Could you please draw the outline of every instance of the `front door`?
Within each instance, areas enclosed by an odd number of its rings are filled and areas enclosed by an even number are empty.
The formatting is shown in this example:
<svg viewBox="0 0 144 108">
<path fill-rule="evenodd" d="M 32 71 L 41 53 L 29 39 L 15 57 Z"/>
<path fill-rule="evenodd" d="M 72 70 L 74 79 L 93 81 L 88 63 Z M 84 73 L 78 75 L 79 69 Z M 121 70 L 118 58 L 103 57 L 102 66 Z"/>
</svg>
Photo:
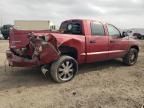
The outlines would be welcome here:
<svg viewBox="0 0 144 108">
<path fill-rule="evenodd" d="M 121 35 L 120 31 L 114 26 L 110 24 L 107 25 L 109 37 L 109 59 L 118 58 L 124 56 L 124 54 L 126 54 L 128 47 L 129 49 L 129 43 L 128 45 L 129 42 L 128 37 L 122 38 Z"/>
</svg>

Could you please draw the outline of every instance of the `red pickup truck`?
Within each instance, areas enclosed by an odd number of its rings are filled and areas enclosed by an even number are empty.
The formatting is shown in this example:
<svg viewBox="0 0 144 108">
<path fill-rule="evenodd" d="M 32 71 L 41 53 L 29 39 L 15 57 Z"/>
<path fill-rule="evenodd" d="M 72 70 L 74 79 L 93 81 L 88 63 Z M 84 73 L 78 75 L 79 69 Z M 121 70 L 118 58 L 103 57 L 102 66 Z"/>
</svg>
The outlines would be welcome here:
<svg viewBox="0 0 144 108">
<path fill-rule="evenodd" d="M 69 20 L 62 22 L 59 31 L 55 32 L 47 31 L 27 31 L 21 30 L 11 29 L 10 35 L 9 44 L 10 49 L 6 53 L 7 58 L 10 66 L 19 67 L 27 67 L 40 66 L 43 73 L 46 74 L 49 70 L 51 76 L 55 81 L 60 83 L 68 81 L 73 79 L 78 70 L 78 64 L 89 63 L 100 61 L 108 60 L 117 58 L 121 58 L 125 64 L 130 66 L 135 64 L 137 60 L 138 56 L 139 48 L 137 40 L 132 39 L 124 33 L 121 33 L 116 27 L 112 25 L 107 23 L 103 23 L 99 21 L 74 19 L 75 20 Z"/>
</svg>

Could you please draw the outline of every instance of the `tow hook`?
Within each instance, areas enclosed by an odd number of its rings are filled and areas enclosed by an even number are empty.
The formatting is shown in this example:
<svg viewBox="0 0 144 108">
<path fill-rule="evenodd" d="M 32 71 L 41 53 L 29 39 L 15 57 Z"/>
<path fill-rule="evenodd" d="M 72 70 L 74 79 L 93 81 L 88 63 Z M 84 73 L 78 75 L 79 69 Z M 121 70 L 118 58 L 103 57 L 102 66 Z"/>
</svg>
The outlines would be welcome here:
<svg viewBox="0 0 144 108">
<path fill-rule="evenodd" d="M 46 75 L 49 71 L 49 66 L 48 65 L 44 65 L 42 66 L 41 67 L 41 71 L 46 78 Z"/>
</svg>

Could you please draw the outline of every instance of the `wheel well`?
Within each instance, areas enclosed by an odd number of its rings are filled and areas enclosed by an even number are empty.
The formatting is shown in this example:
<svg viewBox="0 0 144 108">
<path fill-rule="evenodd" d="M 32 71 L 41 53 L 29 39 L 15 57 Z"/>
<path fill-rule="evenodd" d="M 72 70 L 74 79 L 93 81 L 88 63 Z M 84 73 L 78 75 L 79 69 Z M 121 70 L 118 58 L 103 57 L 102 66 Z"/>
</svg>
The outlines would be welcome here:
<svg viewBox="0 0 144 108">
<path fill-rule="evenodd" d="M 72 57 L 76 59 L 76 61 L 78 57 L 77 54 L 77 50 L 75 48 L 67 46 L 60 46 L 59 49 L 61 53 L 61 55 L 67 55 Z"/>
<path fill-rule="evenodd" d="M 137 46 L 133 46 L 130 48 L 134 48 L 138 50 L 139 53 L 139 47 Z"/>
</svg>

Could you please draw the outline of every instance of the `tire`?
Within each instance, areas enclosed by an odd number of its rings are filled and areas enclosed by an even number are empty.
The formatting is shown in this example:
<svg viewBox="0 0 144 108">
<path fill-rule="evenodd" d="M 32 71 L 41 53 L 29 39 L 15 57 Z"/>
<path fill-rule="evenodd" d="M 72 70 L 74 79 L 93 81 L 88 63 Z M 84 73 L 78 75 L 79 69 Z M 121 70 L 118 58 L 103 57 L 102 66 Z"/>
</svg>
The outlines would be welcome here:
<svg viewBox="0 0 144 108">
<path fill-rule="evenodd" d="M 61 56 L 58 60 L 52 63 L 50 73 L 53 80 L 58 83 L 61 83 L 69 81 L 73 79 L 78 70 L 78 65 L 77 61 L 73 58 L 69 56 Z"/>
<path fill-rule="evenodd" d="M 123 63 L 129 66 L 130 66 L 134 65 L 137 61 L 138 55 L 138 50 L 134 48 L 131 48 L 127 54 L 123 57 Z"/>
</svg>

